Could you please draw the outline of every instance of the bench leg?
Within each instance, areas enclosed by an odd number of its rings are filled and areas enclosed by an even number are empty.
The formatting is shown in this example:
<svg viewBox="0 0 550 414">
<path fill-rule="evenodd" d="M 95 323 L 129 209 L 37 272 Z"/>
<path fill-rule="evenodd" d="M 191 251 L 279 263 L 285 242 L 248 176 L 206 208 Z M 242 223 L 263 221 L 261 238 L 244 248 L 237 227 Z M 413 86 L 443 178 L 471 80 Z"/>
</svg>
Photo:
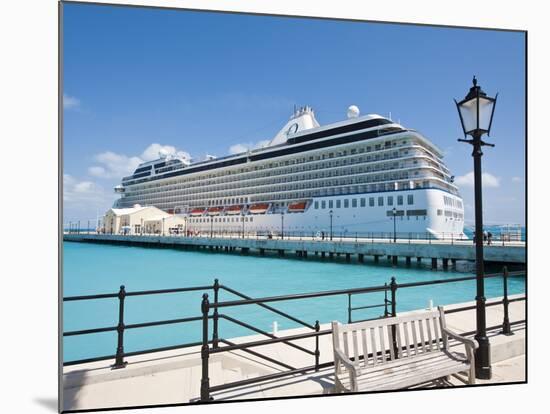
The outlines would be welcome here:
<svg viewBox="0 0 550 414">
<path fill-rule="evenodd" d="M 473 385 L 476 383 L 475 378 L 475 368 L 473 364 L 472 364 L 469 370 L 468 376 L 469 384 L 469 385 Z"/>
</svg>

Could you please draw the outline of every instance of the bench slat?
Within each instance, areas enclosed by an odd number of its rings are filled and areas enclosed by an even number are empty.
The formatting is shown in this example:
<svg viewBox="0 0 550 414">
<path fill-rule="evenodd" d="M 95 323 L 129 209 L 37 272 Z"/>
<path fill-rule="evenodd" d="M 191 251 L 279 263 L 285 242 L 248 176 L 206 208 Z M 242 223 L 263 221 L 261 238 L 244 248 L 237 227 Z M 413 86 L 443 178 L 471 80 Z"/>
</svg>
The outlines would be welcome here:
<svg viewBox="0 0 550 414">
<path fill-rule="evenodd" d="M 373 366 L 376 366 L 378 362 L 377 350 L 376 343 L 375 334 L 375 330 L 372 326 L 370 329 L 370 335 L 372 347 L 372 349 L 371 351 L 373 355 Z"/>
<path fill-rule="evenodd" d="M 346 331 L 344 331 L 342 335 L 343 337 L 344 350 L 344 354 L 347 356 L 349 356 L 348 336 L 348 332 Z"/>
<path fill-rule="evenodd" d="M 396 325 L 395 333 L 396 331 L 397 350 L 397 357 L 399 358 L 403 358 L 402 344 L 401 337 L 400 329 L 402 325 L 403 324 L 401 324 Z"/>
<path fill-rule="evenodd" d="M 432 351 L 433 349 L 433 342 L 432 331 L 430 323 L 430 318 L 426 318 L 425 321 L 427 331 L 428 339 L 428 351 Z"/>
<path fill-rule="evenodd" d="M 381 363 L 382 362 L 383 364 L 386 360 L 386 350 L 384 336 L 383 326 L 379 326 L 379 334 L 380 348 L 382 359 Z"/>
<path fill-rule="evenodd" d="M 393 325 L 387 325 L 386 327 L 388 338 L 388 345 L 390 356 L 390 360 L 395 360 L 394 348 L 393 345 L 394 341 L 393 332 Z"/>
<path fill-rule="evenodd" d="M 418 345 L 418 341 L 416 329 L 416 323 L 413 319 L 413 321 L 411 321 L 411 327 L 413 339 L 413 343 L 415 352 L 415 356 L 419 354 Z"/>
<path fill-rule="evenodd" d="M 408 322 L 404 322 L 403 324 L 404 336 L 406 349 L 407 357 L 411 357 L 411 351 L 409 338 L 408 327 L 409 329 Z"/>
<path fill-rule="evenodd" d="M 433 320 L 434 329 L 434 333 L 436 341 L 436 349 L 441 349 L 441 340 L 440 342 L 441 337 L 440 324 L 439 318 L 435 317 L 433 317 L 432 322 Z"/>
<path fill-rule="evenodd" d="M 421 348 L 423 352 L 426 352 L 426 348 L 424 332 L 422 320 L 420 320 L 418 321 L 419 333 L 420 331 Z"/>
<path fill-rule="evenodd" d="M 358 344 L 357 335 L 357 331 L 353 331 L 352 334 L 353 341 L 354 357 L 354 361 L 357 362 L 359 361 L 358 352 Z"/>
<path fill-rule="evenodd" d="M 361 329 L 361 335 L 363 350 L 363 365 L 366 369 L 367 366 L 368 360 L 368 353 L 369 353 L 367 345 L 366 333 L 366 329 Z"/>
</svg>

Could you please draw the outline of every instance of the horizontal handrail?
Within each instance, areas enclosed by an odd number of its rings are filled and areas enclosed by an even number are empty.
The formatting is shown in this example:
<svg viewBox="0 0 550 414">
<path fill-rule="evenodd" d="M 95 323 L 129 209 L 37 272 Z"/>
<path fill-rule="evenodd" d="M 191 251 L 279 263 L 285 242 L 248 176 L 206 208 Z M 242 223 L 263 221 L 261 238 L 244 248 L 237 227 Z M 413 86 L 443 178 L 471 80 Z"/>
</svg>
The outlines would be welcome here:
<svg viewBox="0 0 550 414">
<path fill-rule="evenodd" d="M 251 350 L 243 347 L 242 351 L 263 359 L 269 362 L 274 363 L 285 368 L 289 370 L 294 370 L 295 368 L 289 365 L 282 362 L 266 356 L 257 352 Z M 237 345 L 228 340 L 224 339 L 220 339 L 220 343 L 221 342 L 225 343 L 230 346 L 234 346 Z"/>
<path fill-rule="evenodd" d="M 476 305 L 470 305 L 468 306 L 464 306 L 462 307 L 445 310 L 445 314 L 450 314 L 464 311 L 476 309 Z M 498 301 L 490 302 L 486 302 L 485 305 L 487 307 L 495 306 L 504 304 L 506 302 L 503 300 L 496 300 Z M 525 296 L 517 298 L 509 299 L 508 298 L 508 303 L 526 300 L 526 296 Z"/>
<path fill-rule="evenodd" d="M 131 329 L 147 327 L 163 325 L 170 324 L 174 324 L 198 321 L 202 320 L 202 317 L 190 317 L 188 318 L 184 318 L 156 321 L 124 325 L 124 329 Z M 116 326 L 111 326 L 109 327 L 96 328 L 81 330 L 64 332 L 62 336 L 71 336 L 100 333 L 112 331 L 115 331 L 119 328 Z M 213 318 L 212 314 L 209 319 Z"/>
<path fill-rule="evenodd" d="M 289 300 L 304 299 L 319 297 L 339 295 L 354 293 L 362 293 L 382 291 L 389 289 L 387 286 L 382 285 L 373 287 L 337 290 L 315 292 L 267 297 L 255 299 L 230 301 L 209 304 L 211 308 L 218 308 L 236 306 L 252 304 L 256 304 L 260 302 L 273 302 Z"/>
<path fill-rule="evenodd" d="M 227 320 L 246 328 L 273 339 L 278 338 L 278 337 L 253 326 L 244 322 L 238 320 L 227 315 L 221 314 L 218 316 Z M 292 343 L 288 342 L 283 342 L 286 344 L 302 351 L 311 355 L 315 355 L 315 352 L 312 351 Z"/>
<path fill-rule="evenodd" d="M 265 304 L 261 303 L 257 303 L 257 305 L 269 310 L 282 316 L 297 323 L 307 327 L 311 329 L 315 329 L 316 328 L 312 325 L 299 319 L 292 316 L 284 312 Z M 249 300 L 253 299 L 252 297 L 248 296 L 237 291 L 224 285 L 220 285 L 220 288 L 225 290 L 244 299 Z"/>
<path fill-rule="evenodd" d="M 160 347 L 137 351 L 126 352 L 122 354 L 124 357 L 141 355 L 146 353 L 159 352 L 179 349 L 183 349 L 191 347 L 203 345 L 201 340 L 196 342 Z M 114 359 L 117 355 L 108 355 L 106 356 L 102 356 L 90 358 L 67 361 L 63 363 L 63 366 L 69 366 L 87 363 L 107 360 Z M 209 343 L 213 343 L 210 340 Z"/>
<path fill-rule="evenodd" d="M 129 292 L 125 292 L 125 296 L 133 296 L 152 295 L 156 294 L 177 293 L 193 291 L 199 291 L 210 290 L 214 288 L 210 285 L 211 286 L 199 286 L 183 288 L 178 288 L 155 290 L 139 291 Z M 118 298 L 120 293 L 106 293 L 108 294 L 86 295 L 72 296 L 64 297 L 63 302 L 74 301 L 91 300 L 95 299 Z"/>
<path fill-rule="evenodd" d="M 253 341 L 242 344 L 236 344 L 234 345 L 216 348 L 209 350 L 210 354 L 232 351 L 252 347 L 262 346 L 277 343 L 289 341 L 310 338 L 329 334 L 333 333 L 331 329 L 317 332 L 311 332 L 300 334 L 291 335 L 272 339 Z"/>
</svg>

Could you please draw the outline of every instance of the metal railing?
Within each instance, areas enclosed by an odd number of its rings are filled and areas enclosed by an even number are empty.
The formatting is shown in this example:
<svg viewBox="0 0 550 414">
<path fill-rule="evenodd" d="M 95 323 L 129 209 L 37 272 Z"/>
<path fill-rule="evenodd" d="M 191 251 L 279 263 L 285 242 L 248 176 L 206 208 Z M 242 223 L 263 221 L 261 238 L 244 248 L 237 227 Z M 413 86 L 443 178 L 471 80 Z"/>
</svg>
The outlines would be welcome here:
<svg viewBox="0 0 550 414">
<path fill-rule="evenodd" d="M 117 331 L 116 349 L 114 354 L 82 359 L 66 361 L 62 365 L 67 366 L 113 359 L 112 369 L 122 369 L 128 364 L 125 358 L 142 354 L 201 346 L 201 363 L 202 367 L 201 390 L 201 402 L 210 401 L 212 393 L 236 387 L 318 370 L 330 366 L 332 362 L 320 363 L 319 337 L 331 334 L 331 329 L 321 330 L 319 320 L 312 324 L 273 307 L 270 303 L 334 296 L 348 296 L 348 323 L 354 322 L 352 312 L 367 309 L 383 307 L 384 311 L 380 317 L 397 316 L 397 292 L 401 289 L 439 284 L 461 282 L 475 280 L 475 276 L 464 277 L 398 284 L 393 276 L 389 284 L 367 287 L 295 294 L 257 298 L 253 298 L 219 283 L 217 278 L 212 285 L 207 285 L 182 288 L 127 292 L 123 285 L 117 293 L 65 297 L 62 301 L 67 302 L 112 299 L 118 299 L 118 323 L 114 326 L 68 331 L 63 333 L 63 337 L 67 337 Z M 201 304 L 201 315 L 189 317 L 129 324 L 125 324 L 125 301 L 127 297 L 179 293 L 193 291 L 213 291 L 213 303 L 209 302 L 208 293 L 203 294 Z M 209 386 L 209 355 L 237 350 L 243 351 L 284 368 L 281 372 L 215 386 Z M 124 350 L 125 330 L 185 323 L 202 321 L 202 337 L 200 341 L 128 352 Z M 236 307 L 245 305 L 256 305 L 285 318 L 309 330 L 308 332 L 279 337 L 238 319 L 222 313 L 218 310 Z M 277 343 L 291 347 L 313 358 L 313 364 L 305 367 L 295 367 L 251 349 Z M 512 335 L 511 326 L 517 323 L 509 320 L 509 304 L 516 301 L 526 300 L 525 296 L 511 299 L 508 296 L 508 277 L 513 276 L 524 275 L 525 271 L 509 272 L 505 266 L 502 273 L 487 274 L 484 278 L 503 277 L 503 299 L 487 303 L 486 306 L 504 305 L 504 317 L 501 326 L 503 334 Z M 236 344 L 219 336 L 219 323 L 220 318 L 268 338 Z M 369 294 L 384 291 L 384 300 L 382 304 L 353 307 L 351 298 L 355 295 Z M 315 338 L 314 349 L 310 349 L 292 342 L 310 338 Z M 220 289 L 238 297 L 240 299 L 220 302 L 219 297 Z M 475 309 L 474 305 L 451 309 L 445 313 L 452 313 Z M 212 321 L 212 338 L 209 337 L 209 321 Z"/>
<path fill-rule="evenodd" d="M 249 299 L 209 303 L 208 294 L 203 294 L 201 305 L 203 325 L 203 344 L 201 349 L 202 371 L 200 402 L 207 402 L 212 400 L 212 393 L 265 381 L 297 374 L 301 374 L 311 371 L 317 371 L 322 367 L 329 367 L 332 363 L 320 364 L 319 336 L 332 334 L 331 329 L 321 331 L 317 320 L 314 332 L 310 332 L 263 340 L 256 340 L 245 343 L 235 344 L 223 341 L 227 346 L 210 348 L 207 334 L 208 330 L 209 313 L 212 308 L 215 312 L 221 308 L 258 304 L 263 306 L 267 303 L 341 295 L 348 295 L 348 322 L 352 322 L 351 312 L 355 310 L 379 307 L 384 307 L 384 317 L 397 315 L 397 293 L 398 289 L 475 280 L 475 276 L 399 284 L 393 276 L 389 284 L 364 288 L 337 290 Z M 209 355 L 238 350 L 251 352 L 250 348 L 282 343 L 288 344 L 292 341 L 301 340 L 315 337 L 315 361 L 313 365 L 299 368 L 287 367 L 287 371 L 275 373 L 214 386 L 210 386 L 209 372 L 208 367 Z M 525 271 L 509 272 L 505 266 L 502 273 L 487 274 L 484 278 L 503 277 L 503 300 L 487 303 L 486 306 L 504 305 L 504 317 L 502 325 L 502 333 L 512 335 L 508 308 L 510 303 L 521 300 L 526 300 L 525 296 L 513 299 L 508 299 L 508 277 L 524 275 Z M 384 291 L 384 303 L 380 304 L 353 308 L 351 304 L 351 295 L 364 294 Z M 452 313 L 475 309 L 475 306 L 466 306 L 446 311 L 446 313 Z M 394 339 L 393 347 L 397 350 L 397 343 Z M 265 358 L 264 354 L 255 354 Z M 386 296 L 389 290 L 390 299 Z M 389 311 L 387 305 L 391 306 Z M 492 329 L 497 327 L 488 327 Z"/>
<path fill-rule="evenodd" d="M 419 243 L 428 244 L 473 244 L 473 239 L 450 232 L 443 232 L 436 235 L 430 232 L 376 232 L 332 231 L 328 230 L 320 231 L 310 231 L 285 229 L 281 233 L 281 229 L 248 230 L 238 226 L 234 229 L 203 229 L 199 231 L 173 231 L 169 228 L 164 231 L 135 233 L 129 232 L 109 233 L 94 231 L 89 227 L 81 230 L 80 224 L 70 223 L 65 229 L 66 234 L 100 234 L 123 235 L 129 237 L 140 237 L 144 236 L 155 237 L 196 238 L 241 239 L 267 240 L 271 239 L 328 242 L 385 243 L 394 243 L 407 244 Z M 522 245 L 526 242 L 519 237 L 505 233 L 497 233 L 490 238 L 484 240 L 484 244 L 490 246 L 499 246 Z"/>
</svg>

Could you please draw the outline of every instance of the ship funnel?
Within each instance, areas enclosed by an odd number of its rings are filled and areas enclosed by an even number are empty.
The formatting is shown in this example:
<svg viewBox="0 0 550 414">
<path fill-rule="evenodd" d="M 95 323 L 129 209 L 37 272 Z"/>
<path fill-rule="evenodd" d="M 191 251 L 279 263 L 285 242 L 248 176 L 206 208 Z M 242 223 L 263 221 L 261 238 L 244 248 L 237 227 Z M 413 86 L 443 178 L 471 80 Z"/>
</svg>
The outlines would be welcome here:
<svg viewBox="0 0 550 414">
<path fill-rule="evenodd" d="M 309 129 L 316 128 L 320 126 L 318 122 L 315 118 L 314 112 L 312 108 L 308 106 L 304 106 L 294 110 L 294 112 L 287 123 L 270 142 L 267 146 L 271 146 L 285 143 L 287 139 L 291 137 L 295 134 Z"/>
</svg>

